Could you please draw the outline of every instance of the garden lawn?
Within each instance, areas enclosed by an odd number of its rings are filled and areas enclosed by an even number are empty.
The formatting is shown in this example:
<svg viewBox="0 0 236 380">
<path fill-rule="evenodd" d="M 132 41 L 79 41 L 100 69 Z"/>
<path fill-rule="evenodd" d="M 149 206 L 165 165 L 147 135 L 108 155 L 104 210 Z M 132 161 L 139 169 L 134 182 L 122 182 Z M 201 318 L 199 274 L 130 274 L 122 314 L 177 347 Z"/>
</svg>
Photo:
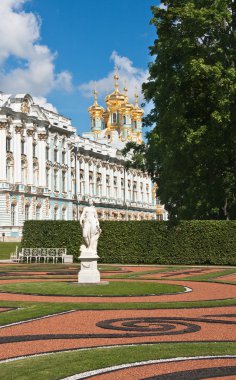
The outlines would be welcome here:
<svg viewBox="0 0 236 380">
<path fill-rule="evenodd" d="M 0 260 L 9 259 L 10 259 L 10 254 L 15 252 L 16 246 L 20 244 L 21 243 L 9 242 L 0 242 Z"/>
<path fill-rule="evenodd" d="M 126 363 L 132 363 L 141 361 L 162 359 L 178 357 L 183 357 L 215 355 L 231 355 L 236 354 L 236 343 L 209 343 L 198 343 L 181 343 L 141 345 L 129 347 L 117 347 L 106 349 L 98 348 L 87 350 L 78 350 L 73 352 L 49 354 L 49 355 L 22 359 L 7 363 L 0 364 L 1 379 L 14 380 L 30 380 L 34 379 L 41 380 L 54 380 L 59 379 L 79 373 Z"/>
<path fill-rule="evenodd" d="M 184 287 L 180 285 L 174 285 L 154 283 L 136 282 L 126 283 L 128 282 L 112 282 L 107 285 L 78 285 L 78 283 L 50 282 L 51 283 L 39 282 L 35 283 L 31 282 L 29 283 L 17 283 L 0 285 L 0 292 L 6 292 L 30 294 L 45 295 L 54 295 L 77 296 L 141 296 L 148 295 L 169 294 L 181 292 L 184 292 Z"/>
</svg>

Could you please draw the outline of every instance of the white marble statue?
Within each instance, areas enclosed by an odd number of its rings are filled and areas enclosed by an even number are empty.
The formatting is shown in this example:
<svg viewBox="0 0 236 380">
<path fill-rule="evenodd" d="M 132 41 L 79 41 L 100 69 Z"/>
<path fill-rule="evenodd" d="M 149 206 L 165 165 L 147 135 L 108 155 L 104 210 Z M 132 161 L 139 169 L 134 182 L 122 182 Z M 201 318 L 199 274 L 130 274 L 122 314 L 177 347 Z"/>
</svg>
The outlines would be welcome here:
<svg viewBox="0 0 236 380">
<path fill-rule="evenodd" d="M 80 224 L 82 228 L 83 233 L 83 237 L 86 245 L 82 245 L 80 249 L 82 254 L 83 253 L 90 252 L 90 253 L 97 254 L 97 247 L 98 239 L 101 233 L 101 231 L 97 214 L 95 207 L 94 207 L 92 199 L 89 199 L 89 206 L 85 207 L 84 208 L 80 218 Z"/>
</svg>

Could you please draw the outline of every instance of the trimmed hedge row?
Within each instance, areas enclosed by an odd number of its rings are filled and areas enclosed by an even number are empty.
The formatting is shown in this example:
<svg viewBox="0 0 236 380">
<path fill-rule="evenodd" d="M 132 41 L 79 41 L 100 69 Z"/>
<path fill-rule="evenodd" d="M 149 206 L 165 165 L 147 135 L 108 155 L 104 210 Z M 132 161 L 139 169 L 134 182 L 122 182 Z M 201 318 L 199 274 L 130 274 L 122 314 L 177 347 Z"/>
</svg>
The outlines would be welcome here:
<svg viewBox="0 0 236 380">
<path fill-rule="evenodd" d="M 100 262 L 107 263 L 161 264 L 197 264 L 236 265 L 236 221 L 182 221 L 176 226 L 170 226 L 168 222 L 150 221 L 129 221 L 125 222 L 105 221 L 100 221 L 102 232 L 98 246 L 98 253 L 100 257 Z M 80 246 L 83 242 L 81 229 L 79 222 L 73 221 L 25 221 L 23 232 L 22 247 L 67 247 L 68 253 L 73 255 L 75 259 L 78 259 Z"/>
</svg>

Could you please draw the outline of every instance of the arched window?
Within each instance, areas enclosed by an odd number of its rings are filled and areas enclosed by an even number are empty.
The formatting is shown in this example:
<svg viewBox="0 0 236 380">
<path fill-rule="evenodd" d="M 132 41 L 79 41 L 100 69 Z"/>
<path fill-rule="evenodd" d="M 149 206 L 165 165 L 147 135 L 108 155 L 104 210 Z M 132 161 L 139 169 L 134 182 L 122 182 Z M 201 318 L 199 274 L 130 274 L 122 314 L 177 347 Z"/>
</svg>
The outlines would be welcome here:
<svg viewBox="0 0 236 380">
<path fill-rule="evenodd" d="M 14 226 L 16 225 L 16 205 L 17 204 L 13 203 L 11 205 L 11 225 Z"/>
<path fill-rule="evenodd" d="M 96 125 L 96 121 L 93 117 L 92 122 L 92 127 L 94 128 Z"/>
<path fill-rule="evenodd" d="M 94 195 L 94 191 L 93 176 L 93 172 L 91 171 L 89 171 L 89 195 L 92 196 Z"/>
<path fill-rule="evenodd" d="M 66 171 L 63 170 L 62 173 L 62 192 L 66 192 Z"/>
<path fill-rule="evenodd" d="M 123 124 L 126 124 L 126 116 L 123 116 Z"/>
<path fill-rule="evenodd" d="M 135 119 L 134 124 L 134 129 L 137 129 L 137 121 Z"/>
<path fill-rule="evenodd" d="M 113 113 L 112 118 L 112 122 L 115 123 L 117 122 L 117 114 L 115 113 Z"/>
<path fill-rule="evenodd" d="M 58 191 L 58 170 L 56 169 L 54 169 L 54 191 Z"/>
<path fill-rule="evenodd" d="M 101 174 L 99 173 L 97 174 L 96 183 L 96 195 L 100 197 L 101 197 L 101 185 L 102 187 L 101 178 Z"/>
<path fill-rule="evenodd" d="M 25 206 L 25 221 L 29 220 L 29 212 L 30 206 L 31 205 L 27 204 Z"/>
</svg>

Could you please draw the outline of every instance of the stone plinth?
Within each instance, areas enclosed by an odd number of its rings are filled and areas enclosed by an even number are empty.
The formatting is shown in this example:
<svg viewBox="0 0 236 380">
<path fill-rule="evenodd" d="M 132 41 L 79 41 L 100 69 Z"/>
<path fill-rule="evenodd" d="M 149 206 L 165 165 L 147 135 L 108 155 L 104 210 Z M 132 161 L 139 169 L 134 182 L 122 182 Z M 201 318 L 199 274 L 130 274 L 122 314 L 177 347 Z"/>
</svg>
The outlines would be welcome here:
<svg viewBox="0 0 236 380">
<path fill-rule="evenodd" d="M 81 254 L 79 258 L 81 262 L 81 268 L 79 273 L 78 274 L 78 282 L 83 284 L 96 283 L 100 283 L 100 273 L 98 269 L 97 268 L 97 261 L 99 257 L 96 253 L 87 251 L 81 251 Z"/>
</svg>

